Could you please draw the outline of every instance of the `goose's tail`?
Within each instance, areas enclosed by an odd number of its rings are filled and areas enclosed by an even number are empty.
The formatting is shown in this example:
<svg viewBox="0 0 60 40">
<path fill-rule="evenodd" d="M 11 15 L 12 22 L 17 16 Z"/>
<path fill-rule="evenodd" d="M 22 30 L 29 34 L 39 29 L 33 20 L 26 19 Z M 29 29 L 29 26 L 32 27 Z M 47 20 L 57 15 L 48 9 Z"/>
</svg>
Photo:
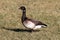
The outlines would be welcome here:
<svg viewBox="0 0 60 40">
<path fill-rule="evenodd" d="M 44 24 L 42 25 L 46 26 L 48 25 Z"/>
<path fill-rule="evenodd" d="M 42 25 L 46 26 L 48 25 L 44 24 Z"/>
</svg>

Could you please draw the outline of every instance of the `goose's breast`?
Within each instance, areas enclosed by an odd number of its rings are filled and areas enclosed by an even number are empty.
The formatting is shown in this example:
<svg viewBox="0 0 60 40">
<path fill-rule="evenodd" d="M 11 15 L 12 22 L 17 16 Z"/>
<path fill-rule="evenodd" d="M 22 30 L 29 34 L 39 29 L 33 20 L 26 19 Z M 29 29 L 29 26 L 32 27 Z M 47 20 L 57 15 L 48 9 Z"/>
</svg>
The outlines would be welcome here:
<svg viewBox="0 0 60 40">
<path fill-rule="evenodd" d="M 25 27 L 33 29 L 35 26 L 35 24 L 33 22 L 29 21 L 25 21 L 24 23 Z"/>
</svg>

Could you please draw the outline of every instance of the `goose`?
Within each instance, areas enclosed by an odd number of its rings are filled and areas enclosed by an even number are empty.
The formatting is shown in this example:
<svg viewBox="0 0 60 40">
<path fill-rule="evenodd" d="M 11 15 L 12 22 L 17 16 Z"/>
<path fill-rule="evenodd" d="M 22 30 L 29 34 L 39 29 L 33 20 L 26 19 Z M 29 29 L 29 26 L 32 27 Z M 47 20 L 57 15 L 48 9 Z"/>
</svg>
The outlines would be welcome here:
<svg viewBox="0 0 60 40">
<path fill-rule="evenodd" d="M 25 6 L 20 6 L 22 7 L 18 8 L 22 10 L 22 14 L 21 21 L 24 26 L 25 27 L 31 30 L 35 30 L 43 27 L 47 27 L 47 25 L 41 22 L 36 20 L 30 19 L 27 17 L 26 16 L 26 10 Z"/>
</svg>

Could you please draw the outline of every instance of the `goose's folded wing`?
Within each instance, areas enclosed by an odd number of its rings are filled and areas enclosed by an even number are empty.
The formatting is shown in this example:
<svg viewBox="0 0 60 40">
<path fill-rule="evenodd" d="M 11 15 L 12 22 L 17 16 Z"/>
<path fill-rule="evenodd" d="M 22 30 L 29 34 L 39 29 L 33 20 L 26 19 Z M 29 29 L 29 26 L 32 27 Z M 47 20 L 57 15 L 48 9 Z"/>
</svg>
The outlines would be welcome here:
<svg viewBox="0 0 60 40">
<path fill-rule="evenodd" d="M 39 21 L 31 19 L 27 19 L 36 25 L 42 25 L 47 26 L 47 25 Z"/>
</svg>

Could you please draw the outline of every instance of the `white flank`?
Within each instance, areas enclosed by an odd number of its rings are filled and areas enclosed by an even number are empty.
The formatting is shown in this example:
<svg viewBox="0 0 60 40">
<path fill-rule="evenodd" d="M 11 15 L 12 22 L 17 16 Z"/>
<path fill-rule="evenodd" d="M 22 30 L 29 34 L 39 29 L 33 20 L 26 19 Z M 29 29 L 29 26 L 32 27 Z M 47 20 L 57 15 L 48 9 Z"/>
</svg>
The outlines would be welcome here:
<svg viewBox="0 0 60 40">
<path fill-rule="evenodd" d="M 37 29 L 42 28 L 42 25 L 39 25 L 35 26 L 36 27 L 32 29 Z"/>
</svg>

